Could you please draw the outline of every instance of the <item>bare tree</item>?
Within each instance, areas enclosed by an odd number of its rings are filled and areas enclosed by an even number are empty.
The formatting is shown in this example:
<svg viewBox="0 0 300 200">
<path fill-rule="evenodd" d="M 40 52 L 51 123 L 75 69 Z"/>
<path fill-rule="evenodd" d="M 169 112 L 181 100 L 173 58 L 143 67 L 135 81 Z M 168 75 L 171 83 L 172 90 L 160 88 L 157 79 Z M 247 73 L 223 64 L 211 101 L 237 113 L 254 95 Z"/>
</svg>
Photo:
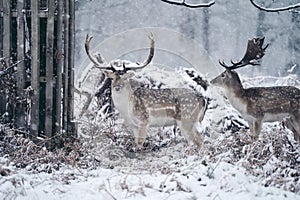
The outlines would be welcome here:
<svg viewBox="0 0 300 200">
<path fill-rule="evenodd" d="M 182 1 L 182 2 L 175 1 L 165 0 L 160 0 L 163 2 L 168 3 L 174 5 L 182 6 L 190 8 L 196 8 L 205 7 L 209 7 L 215 4 L 215 1 L 211 1 L 207 3 L 191 4 L 185 2 L 187 1 L 183 0 Z"/>
<path fill-rule="evenodd" d="M 252 5 L 260 10 L 267 12 L 275 12 L 288 11 L 292 11 L 297 12 L 299 11 L 295 11 L 295 9 L 300 8 L 300 3 L 298 3 L 284 7 L 270 8 L 265 7 L 260 5 L 253 0 L 250 0 L 250 1 Z M 215 2 L 214 0 L 210 1 L 207 3 L 192 4 L 186 3 L 186 0 L 182 0 L 181 2 L 177 1 L 165 0 L 160 0 L 163 2 L 168 3 L 174 5 L 182 6 L 190 8 L 191 8 L 210 7 L 215 4 Z"/>
<path fill-rule="evenodd" d="M 271 8 L 267 8 L 262 6 L 258 4 L 253 0 L 251 0 L 249 1 L 253 4 L 252 5 L 259 9 L 263 11 L 270 12 L 279 12 L 284 11 L 295 10 L 296 8 L 300 8 L 300 3 L 298 3 L 284 7 Z"/>
</svg>

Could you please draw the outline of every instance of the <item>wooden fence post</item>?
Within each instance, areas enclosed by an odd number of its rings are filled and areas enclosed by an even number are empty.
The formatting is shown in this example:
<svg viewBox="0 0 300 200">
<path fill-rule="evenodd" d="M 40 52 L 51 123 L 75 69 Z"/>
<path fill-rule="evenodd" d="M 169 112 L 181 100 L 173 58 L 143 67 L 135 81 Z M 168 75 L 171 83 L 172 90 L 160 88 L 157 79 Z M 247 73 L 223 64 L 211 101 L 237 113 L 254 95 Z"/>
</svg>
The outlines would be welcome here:
<svg viewBox="0 0 300 200">
<path fill-rule="evenodd" d="M 71 132 L 73 136 L 77 136 L 77 133 L 74 120 L 74 71 L 74 67 L 75 47 L 75 1 L 70 0 L 69 3 L 69 31 L 69 59 L 69 75 L 68 86 L 69 89 L 68 94 L 68 130 L 69 136 Z"/>
<path fill-rule="evenodd" d="M 25 85 L 26 71 L 25 66 L 25 62 L 20 62 L 17 66 L 16 83 L 17 89 L 17 93 L 19 101 L 16 102 L 15 115 L 16 115 L 15 120 L 15 125 L 17 129 L 22 129 L 22 130 L 26 129 L 25 112 L 25 97 L 24 93 Z M 17 60 L 20 61 L 25 59 L 25 38 L 24 17 L 24 0 L 19 0 L 17 6 L 17 56 Z"/>
<path fill-rule="evenodd" d="M 38 0 L 35 0 L 31 1 L 31 86 L 33 91 L 33 95 L 31 99 L 31 124 L 30 128 L 31 136 L 36 139 L 39 134 L 39 113 L 40 85 L 40 54 L 39 50 L 40 42 L 40 34 L 39 26 L 40 28 L 39 11 L 39 2 Z"/>
<path fill-rule="evenodd" d="M 64 31 L 64 54 L 65 58 L 64 63 L 64 70 L 63 85 L 64 89 L 63 110 L 64 108 L 63 115 L 63 129 L 69 134 L 75 130 L 75 124 L 73 121 L 74 97 L 73 93 L 74 93 L 73 87 L 74 81 L 74 51 L 75 45 L 74 46 L 75 23 L 75 6 L 74 1 L 68 0 L 64 0 L 65 7 L 64 12 L 65 13 L 64 18 L 64 26 L 65 24 Z"/>
<path fill-rule="evenodd" d="M 45 118 L 45 133 L 46 137 L 51 138 L 54 133 L 53 126 L 53 95 L 54 78 L 53 75 L 53 65 L 54 67 L 53 59 L 54 53 L 53 55 L 54 41 L 54 14 L 55 4 L 54 0 L 49 0 L 48 3 L 47 33 L 46 38 L 47 38 L 46 43 L 46 108 L 45 113 L 46 111 Z"/>
<path fill-rule="evenodd" d="M 4 37 L 3 32 L 5 31 L 1 31 L 0 34 L 0 60 L 1 58 L 0 63 L 0 69 L 2 69 L 3 59 L 2 61 L 3 55 L 3 48 L 4 50 L 3 43 L 3 35 Z M 3 19 L 4 16 L 3 7 L 4 9 L 3 5 L 3 1 L 0 1 L 0 30 L 4 30 Z M 0 95 L 0 113 L 1 113 L 5 112 L 5 108 L 4 103 L 5 105 L 5 99 L 4 95 Z"/>
<path fill-rule="evenodd" d="M 68 96 L 69 86 L 68 82 L 69 78 L 69 72 L 68 74 L 69 66 L 69 58 L 68 60 L 69 54 L 69 30 L 69 0 L 64 0 L 65 7 L 64 8 L 64 58 L 65 56 L 64 63 L 63 84 L 64 90 L 63 88 L 64 94 L 63 92 L 64 97 L 67 97 Z M 67 114 L 69 109 L 68 98 L 63 98 L 63 128 L 67 133 L 68 125 L 68 114 Z"/>
<path fill-rule="evenodd" d="M 0 30 L 4 30 L 3 23 L 3 1 L 0 1 Z M 3 56 L 3 31 L 1 31 L 0 34 L 0 58 L 4 57 Z"/>
<path fill-rule="evenodd" d="M 55 56 L 55 62 L 56 68 L 55 72 L 56 78 L 56 86 L 55 93 L 56 97 L 55 102 L 55 113 L 56 111 L 55 117 L 56 115 L 55 122 L 55 132 L 60 134 L 62 126 L 61 120 L 62 121 L 62 93 L 61 88 L 62 90 L 62 71 L 64 55 L 63 54 L 63 43 L 62 45 L 63 39 L 63 0 L 58 0 L 57 16 L 56 37 L 55 43 L 56 47 Z"/>
<path fill-rule="evenodd" d="M 6 67 L 9 67 L 6 65 L 9 65 L 12 60 L 11 57 L 12 56 L 11 51 L 12 46 L 11 43 L 11 18 L 12 20 L 11 11 L 11 5 L 10 0 L 3 0 L 3 56 Z M 1 94 L 1 103 L 3 103 L 2 108 L 2 109 L 6 114 L 2 116 L 5 116 L 4 121 L 5 123 L 9 123 L 11 113 L 7 112 L 10 108 L 8 105 L 9 97 L 8 97 L 6 89 L 3 89 L 4 94 Z"/>
<path fill-rule="evenodd" d="M 10 55 L 11 44 L 10 40 L 11 26 L 10 28 L 11 19 L 10 0 L 3 0 L 3 57 L 5 57 L 10 58 L 11 54 Z"/>
</svg>

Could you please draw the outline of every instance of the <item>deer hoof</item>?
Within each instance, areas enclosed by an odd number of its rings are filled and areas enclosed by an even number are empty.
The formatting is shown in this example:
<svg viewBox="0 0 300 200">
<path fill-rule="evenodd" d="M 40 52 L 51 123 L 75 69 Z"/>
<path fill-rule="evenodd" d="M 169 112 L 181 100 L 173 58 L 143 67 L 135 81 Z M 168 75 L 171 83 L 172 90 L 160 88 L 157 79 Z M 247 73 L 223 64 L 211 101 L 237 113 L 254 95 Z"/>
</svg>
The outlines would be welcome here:
<svg viewBox="0 0 300 200">
<path fill-rule="evenodd" d="M 137 148 L 143 148 L 143 143 L 144 145 L 145 138 L 135 138 L 135 143 Z"/>
</svg>

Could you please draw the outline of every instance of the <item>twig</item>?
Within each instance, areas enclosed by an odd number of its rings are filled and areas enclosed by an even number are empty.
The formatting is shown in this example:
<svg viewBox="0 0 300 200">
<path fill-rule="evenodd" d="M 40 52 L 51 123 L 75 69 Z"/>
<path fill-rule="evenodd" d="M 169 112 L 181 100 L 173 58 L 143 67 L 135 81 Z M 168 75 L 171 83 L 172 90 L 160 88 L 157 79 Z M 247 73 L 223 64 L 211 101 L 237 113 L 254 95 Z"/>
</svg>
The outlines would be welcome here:
<svg viewBox="0 0 300 200">
<path fill-rule="evenodd" d="M 261 6 L 254 2 L 254 0 L 250 0 L 250 1 L 252 4 L 254 6 L 260 10 L 262 10 L 268 12 L 278 12 L 292 10 L 298 8 L 300 8 L 300 3 L 299 3 L 292 5 L 284 7 L 274 8 L 268 8 Z"/>
<path fill-rule="evenodd" d="M 20 60 L 15 63 L 4 70 L 2 71 L 0 71 L 0 77 L 5 75 L 11 72 L 9 71 L 12 69 L 20 63 L 24 61 L 25 61 L 25 59 L 21 59 L 23 60 Z"/>
<path fill-rule="evenodd" d="M 168 0 L 160 0 L 163 2 L 168 3 L 173 5 L 184 6 L 190 8 L 196 8 L 205 7 L 209 7 L 215 4 L 215 1 L 211 1 L 207 3 L 197 4 L 189 4 L 184 1 L 186 0 L 184 0 L 181 2 L 172 1 Z"/>
<path fill-rule="evenodd" d="M 111 192 L 110 192 L 105 188 L 101 189 L 106 192 L 113 200 L 117 200 L 118 199 L 114 197 Z"/>
<path fill-rule="evenodd" d="M 220 157 L 215 166 L 216 167 L 211 167 L 210 165 L 210 169 L 212 170 L 208 170 L 207 175 L 207 177 L 211 179 L 212 178 L 214 177 L 213 174 L 216 169 L 219 165 L 222 159 L 222 157 Z"/>
<path fill-rule="evenodd" d="M 172 175 L 168 175 L 168 177 L 167 175 L 163 182 L 161 182 L 159 188 L 160 188 L 160 192 L 162 192 L 165 186 L 167 179 Z"/>
</svg>

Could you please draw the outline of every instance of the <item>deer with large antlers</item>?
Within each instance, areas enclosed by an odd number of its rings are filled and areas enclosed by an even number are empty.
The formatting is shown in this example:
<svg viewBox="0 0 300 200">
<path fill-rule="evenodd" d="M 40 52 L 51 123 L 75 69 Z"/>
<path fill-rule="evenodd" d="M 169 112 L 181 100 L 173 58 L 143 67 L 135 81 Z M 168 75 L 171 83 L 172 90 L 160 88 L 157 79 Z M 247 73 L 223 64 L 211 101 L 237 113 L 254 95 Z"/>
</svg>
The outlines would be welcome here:
<svg viewBox="0 0 300 200">
<path fill-rule="evenodd" d="M 135 142 L 138 147 L 142 147 L 147 134 L 148 127 L 153 126 L 153 127 L 168 126 L 177 124 L 190 144 L 195 144 L 201 147 L 203 140 L 202 135 L 197 130 L 198 123 L 202 121 L 207 107 L 207 101 L 202 95 L 190 89 L 180 88 L 155 89 L 143 88 L 137 88 L 133 89 L 130 78 L 135 75 L 131 72 L 146 67 L 151 61 L 154 55 L 154 40 L 152 36 L 149 36 L 150 42 L 150 50 L 147 59 L 141 64 L 131 63 L 126 61 L 118 60 L 111 61 L 109 64 L 102 64 L 94 57 L 90 54 L 89 45 L 92 38 L 87 35 L 85 45 L 86 52 L 89 58 L 94 64 L 98 68 L 103 71 L 105 75 L 112 79 L 111 84 L 112 98 L 114 105 L 134 133 Z"/>
<path fill-rule="evenodd" d="M 225 68 L 225 71 L 211 81 L 212 84 L 225 88 L 225 94 L 234 108 L 238 110 L 244 119 L 248 122 L 251 133 L 254 138 L 257 138 L 261 130 L 262 124 L 264 122 L 271 122 L 283 120 L 288 128 L 293 131 L 295 140 L 300 141 L 300 91 L 298 88 L 290 86 L 262 87 L 255 87 L 244 89 L 240 79 L 235 69 L 243 67 L 247 65 L 259 65 L 261 58 L 264 56 L 267 45 L 263 48 L 264 38 L 255 38 L 250 40 L 249 40 L 246 52 L 243 58 L 238 62 L 231 61 L 232 66 L 226 65 L 223 61 L 219 61 L 220 65 Z"/>
</svg>

